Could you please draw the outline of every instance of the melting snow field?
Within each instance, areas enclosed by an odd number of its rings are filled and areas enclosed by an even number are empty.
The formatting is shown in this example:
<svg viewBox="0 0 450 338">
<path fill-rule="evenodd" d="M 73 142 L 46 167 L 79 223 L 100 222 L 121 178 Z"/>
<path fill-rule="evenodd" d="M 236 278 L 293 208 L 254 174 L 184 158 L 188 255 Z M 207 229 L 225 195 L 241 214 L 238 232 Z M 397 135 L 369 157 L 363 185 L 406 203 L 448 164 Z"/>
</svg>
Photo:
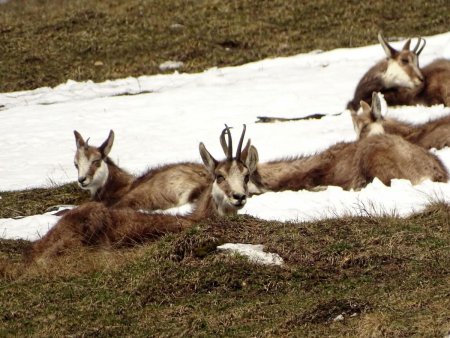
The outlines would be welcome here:
<svg viewBox="0 0 450 338">
<path fill-rule="evenodd" d="M 72 130 L 77 130 L 85 137 L 91 137 L 90 144 L 98 145 L 106 139 L 110 129 L 115 131 L 115 142 L 110 157 L 129 172 L 138 174 L 155 165 L 183 161 L 199 161 L 198 144 L 202 140 L 214 156 L 220 157 L 222 153 L 218 139 L 224 123 L 236 127 L 236 133 L 240 132 L 242 124 L 247 124 L 247 135 L 258 149 L 261 162 L 287 156 L 316 153 L 340 141 L 353 141 L 355 137 L 349 112 L 344 109 L 363 73 L 385 54 L 379 45 L 353 49 L 339 49 L 327 52 L 316 51 L 291 57 L 264 60 L 237 67 L 214 68 L 198 74 L 180 74 L 145 76 L 101 83 L 69 81 L 54 88 L 44 88 L 28 91 L 0 94 L 0 135 L 0 191 L 42 187 L 74 181 L 77 177 L 72 161 L 76 146 Z M 336 186 L 320 192 L 301 191 L 297 192 L 269 193 L 251 198 L 241 212 L 265 219 L 285 221 L 305 221 L 345 215 L 390 214 L 405 216 L 421 209 L 431 201 L 450 201 L 450 184 L 426 182 L 414 187 L 406 180 L 394 180 L 390 188 L 377 180 L 360 191 L 345 191 Z M 0 237 L 5 238 L 21 238 L 33 240 L 43 235 L 59 218 L 55 216 L 47 214 L 17 219 L 0 219 Z M 390 108 L 388 115 L 410 122 L 421 123 L 450 113 L 450 109 L 442 106 L 426 107 L 412 107 Z M 421 56 L 421 66 L 438 57 L 450 58 L 450 32 L 427 38 L 427 45 Z M 255 123 L 257 116 L 300 117 L 316 113 L 327 114 L 323 119 L 271 124 Z M 450 169 L 450 150 L 446 148 L 435 152 Z M 404 41 L 392 44 L 400 48 Z"/>
</svg>

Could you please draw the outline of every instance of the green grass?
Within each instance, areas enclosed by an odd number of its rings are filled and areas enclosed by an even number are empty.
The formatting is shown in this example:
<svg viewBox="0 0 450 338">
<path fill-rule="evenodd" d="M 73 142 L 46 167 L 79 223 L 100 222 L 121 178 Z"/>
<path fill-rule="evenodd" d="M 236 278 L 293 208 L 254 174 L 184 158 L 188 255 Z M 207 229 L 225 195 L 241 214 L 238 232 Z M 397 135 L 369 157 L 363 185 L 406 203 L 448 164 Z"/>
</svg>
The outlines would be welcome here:
<svg viewBox="0 0 450 338">
<path fill-rule="evenodd" d="M 450 17 L 447 0 L 423 1 L 352 1 L 323 0 L 313 1 L 259 0 L 224 1 L 210 0 L 181 1 L 153 0 L 103 1 L 81 0 L 14 0 L 0 6 L 0 92 L 30 89 L 45 86 L 54 86 L 71 79 L 101 81 L 132 76 L 161 73 L 158 67 L 163 61 L 176 60 L 184 62 L 183 72 L 197 72 L 216 66 L 237 65 L 264 58 L 294 54 L 319 49 L 327 50 L 340 47 L 352 47 L 377 43 L 376 34 L 381 28 L 387 36 L 423 36 L 447 31 Z"/>
<path fill-rule="evenodd" d="M 200 337 L 223 336 L 343 336 L 378 337 L 443 336 L 450 328 L 450 214 L 448 205 L 435 204 L 423 212 L 406 219 L 391 217 L 344 218 L 301 224 L 268 222 L 248 217 L 225 219 L 216 224 L 201 224 L 194 229 L 128 250 L 108 251 L 85 249 L 40 266 L 25 264 L 21 255 L 31 247 L 28 241 L 0 240 L 0 336 L 193 336 Z M 184 61 L 183 72 L 197 72 L 216 66 L 236 65 L 265 58 L 289 55 L 312 50 L 375 44 L 377 32 L 382 29 L 386 36 L 424 36 L 448 31 L 449 14 L 447 0 L 397 2 L 249 0 L 245 1 L 218 1 L 214 0 L 180 1 L 13 0 L 0 6 L 0 92 L 22 90 L 57 85 L 69 79 L 103 81 L 109 79 L 160 73 L 158 65 L 167 60 Z M 73 184 L 63 186 L 1 193 L 0 218 L 40 214 L 55 204 L 80 204 L 89 198 Z M 227 241 L 260 244 L 281 255 L 285 261 L 284 268 L 257 266 L 238 256 L 227 256 L 215 251 L 216 245 Z M 344 321 L 332 321 L 342 313 Z"/>
<path fill-rule="evenodd" d="M 11 191 L 1 192 L 0 207 L 0 218 L 21 217 L 44 213 L 51 207 L 62 204 L 80 204 L 89 200 L 89 195 L 86 191 L 82 191 L 75 183 L 65 184 L 65 185 L 48 188 L 38 188 L 19 191 Z M 74 176 L 76 172 L 74 168 Z"/>
<path fill-rule="evenodd" d="M 300 224 L 268 222 L 244 216 L 223 220 L 218 224 L 204 224 L 180 234 L 168 236 L 159 241 L 129 250 L 76 252 L 44 266 L 23 266 L 19 259 L 5 261 L 0 282 L 2 311 L 0 335 L 29 336 L 199 336 L 362 336 L 442 336 L 450 327 L 450 264 L 450 208 L 445 205 L 435 205 L 424 212 L 406 219 L 390 218 L 347 218 Z M 217 253 L 212 245 L 205 251 L 205 243 L 220 243 L 225 241 L 264 244 L 268 251 L 279 253 L 285 261 L 283 268 L 252 265 L 245 258 Z M 10 245 L 9 252 L 13 256 L 21 252 L 24 244 L 19 243 L 15 253 Z M 342 321 L 333 321 L 341 314 L 345 317 Z"/>
</svg>

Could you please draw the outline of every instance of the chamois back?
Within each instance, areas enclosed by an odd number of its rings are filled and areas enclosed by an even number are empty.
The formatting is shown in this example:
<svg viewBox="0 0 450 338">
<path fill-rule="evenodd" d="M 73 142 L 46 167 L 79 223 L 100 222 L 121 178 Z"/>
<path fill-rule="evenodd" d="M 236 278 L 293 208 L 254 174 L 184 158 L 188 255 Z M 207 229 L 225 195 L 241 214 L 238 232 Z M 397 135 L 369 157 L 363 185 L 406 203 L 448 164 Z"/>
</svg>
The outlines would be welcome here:
<svg viewBox="0 0 450 338">
<path fill-rule="evenodd" d="M 361 103 L 361 110 L 357 113 L 352 111 L 352 117 L 356 132 L 359 139 L 366 137 L 371 133 L 383 133 L 397 135 L 412 143 L 428 149 L 434 148 L 441 149 L 450 145 L 450 115 L 440 118 L 418 125 L 411 124 L 387 117 L 385 101 L 381 97 L 376 100 L 385 107 L 384 113 L 376 107 L 371 107 L 363 101 Z M 374 95 L 380 95 L 375 92 Z"/>
<path fill-rule="evenodd" d="M 386 107 L 379 94 L 374 93 L 372 99 L 372 107 L 361 101 L 362 115 L 353 114 L 355 128 L 361 139 L 354 142 L 341 142 L 320 153 L 306 157 L 302 157 L 292 160 L 279 161 L 259 165 L 257 169 L 260 179 L 260 184 L 267 191 L 311 189 L 316 187 L 332 185 L 341 187 L 345 189 L 361 189 L 377 177 L 385 184 L 389 186 L 392 179 L 408 179 L 414 184 L 418 184 L 427 179 L 438 182 L 447 182 L 448 178 L 447 170 L 437 156 L 429 152 L 424 148 L 412 143 L 397 135 L 385 134 L 384 128 L 380 120 L 382 107 Z M 280 170 L 273 170 L 276 168 L 283 168 Z"/>
<path fill-rule="evenodd" d="M 410 104 L 417 94 L 423 90 L 424 84 L 424 76 L 419 67 L 418 58 L 425 45 L 425 40 L 419 37 L 416 45 L 413 50 L 410 50 L 411 39 L 408 39 L 401 50 L 397 50 L 390 45 L 385 39 L 380 32 L 378 35 L 378 39 L 386 54 L 386 59 L 381 60 L 367 71 L 360 80 L 356 87 L 353 99 L 347 103 L 347 109 L 354 111 L 359 110 L 360 101 L 364 101 L 370 105 L 371 101 L 372 92 L 380 92 L 384 94 L 387 102 L 390 105 Z"/>
</svg>

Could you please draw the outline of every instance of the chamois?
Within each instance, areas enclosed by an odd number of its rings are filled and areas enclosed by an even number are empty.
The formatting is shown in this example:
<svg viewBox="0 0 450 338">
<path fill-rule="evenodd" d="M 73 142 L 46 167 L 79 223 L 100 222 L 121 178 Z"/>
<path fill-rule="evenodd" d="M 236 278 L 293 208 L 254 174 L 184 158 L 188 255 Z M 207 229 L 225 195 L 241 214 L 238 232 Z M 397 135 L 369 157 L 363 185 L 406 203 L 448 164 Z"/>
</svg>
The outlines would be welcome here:
<svg viewBox="0 0 450 338">
<path fill-rule="evenodd" d="M 358 145 L 354 157 L 358 160 L 360 167 L 360 172 L 365 174 L 367 178 L 372 179 L 377 176 L 383 183 L 388 184 L 392 178 L 401 178 L 410 180 L 412 184 L 418 184 L 427 179 L 439 182 L 446 182 L 448 179 L 448 173 L 444 166 L 437 156 L 428 152 L 425 148 L 410 142 L 398 135 L 386 134 L 384 128 L 383 124 L 379 122 L 379 118 L 382 114 L 382 106 L 387 106 L 379 93 L 374 92 L 372 95 L 372 107 L 362 100 L 360 104 L 364 113 L 360 115 L 353 114 L 352 116 L 356 132 L 360 139 L 354 144 Z"/>
<path fill-rule="evenodd" d="M 112 206 L 120 208 L 127 207 L 150 210 L 165 209 L 193 202 L 197 199 L 208 184 L 208 173 L 205 167 L 199 163 L 182 163 L 170 164 L 154 168 L 137 178 L 131 175 L 116 165 L 108 156 L 114 140 L 114 133 L 111 129 L 109 136 L 100 147 L 89 146 L 87 141 L 85 142 L 79 132 L 74 131 L 77 149 L 75 156 L 75 166 L 78 171 L 78 183 L 81 188 L 91 191 L 92 201 L 102 202 L 107 206 Z"/>
<path fill-rule="evenodd" d="M 192 213 L 186 216 L 179 216 L 145 213 L 129 208 L 108 208 L 105 204 L 98 202 L 89 202 L 69 211 L 59 221 L 45 236 L 33 244 L 30 254 L 30 260 L 41 261 L 83 246 L 99 246 L 106 247 L 113 246 L 130 245 L 157 238 L 165 234 L 178 232 L 191 226 L 200 220 L 213 218 L 229 215 L 234 215 L 245 205 L 248 194 L 248 183 L 257 166 L 258 156 L 256 148 L 251 146 L 243 153 L 242 146 L 245 130 L 245 125 L 234 158 L 232 154 L 232 141 L 230 132 L 227 126 L 221 134 L 221 142 L 228 133 L 227 158 L 218 162 L 207 150 L 202 142 L 198 147 L 205 167 L 209 174 L 207 187 L 200 196 Z"/>
<path fill-rule="evenodd" d="M 82 189 L 90 191 L 93 201 L 102 202 L 108 206 L 117 202 L 124 194 L 130 190 L 131 185 L 135 178 L 131 175 L 116 165 L 108 156 L 111 150 L 114 140 L 114 132 L 111 130 L 107 139 L 98 147 L 92 146 L 88 144 L 89 139 L 85 141 L 79 132 L 75 130 L 74 132 L 77 150 L 75 154 L 74 165 L 78 172 L 78 184 Z"/>
<path fill-rule="evenodd" d="M 396 135 L 385 134 L 381 125 L 376 124 L 366 125 L 362 119 L 361 123 L 355 123 L 359 129 L 359 133 L 366 136 L 357 141 L 348 143 L 342 142 L 335 145 L 320 153 L 311 156 L 301 157 L 258 164 L 249 188 L 251 194 L 258 194 L 268 191 L 274 191 L 310 189 L 331 185 L 339 186 L 345 189 L 360 189 L 367 185 L 376 177 L 389 186 L 392 178 L 409 179 L 414 184 L 418 184 L 427 179 L 445 183 L 448 179 L 448 174 L 443 164 L 437 157 L 421 147 L 411 143 Z M 376 95 L 371 110 L 378 110 L 381 105 L 379 99 Z M 366 103 L 362 103 L 364 107 L 369 107 Z"/>
<path fill-rule="evenodd" d="M 386 100 L 389 105 L 407 105 L 416 104 L 420 97 L 430 96 L 431 92 L 437 92 L 436 85 L 434 78 L 443 77 L 442 67 L 435 65 L 426 67 L 420 70 L 418 58 L 426 43 L 424 39 L 419 37 L 416 45 L 413 50 L 410 50 L 411 39 L 408 39 L 400 51 L 393 48 L 379 32 L 378 39 L 386 54 L 386 58 L 378 62 L 365 73 L 356 87 L 353 99 L 347 103 L 347 109 L 357 111 L 361 100 L 371 104 L 372 92 L 380 92 L 384 94 Z"/>
<path fill-rule="evenodd" d="M 450 145 L 450 115 L 445 116 L 419 125 L 415 125 L 384 116 L 380 111 L 371 109 L 365 102 L 361 104 L 362 111 L 360 113 L 352 112 L 352 118 L 355 123 L 361 124 L 361 127 L 356 127 L 357 132 L 360 133 L 359 138 L 363 138 L 369 129 L 377 128 L 381 127 L 386 134 L 391 134 L 398 135 L 410 142 L 418 145 L 427 149 L 436 148 L 441 149 Z"/>
</svg>

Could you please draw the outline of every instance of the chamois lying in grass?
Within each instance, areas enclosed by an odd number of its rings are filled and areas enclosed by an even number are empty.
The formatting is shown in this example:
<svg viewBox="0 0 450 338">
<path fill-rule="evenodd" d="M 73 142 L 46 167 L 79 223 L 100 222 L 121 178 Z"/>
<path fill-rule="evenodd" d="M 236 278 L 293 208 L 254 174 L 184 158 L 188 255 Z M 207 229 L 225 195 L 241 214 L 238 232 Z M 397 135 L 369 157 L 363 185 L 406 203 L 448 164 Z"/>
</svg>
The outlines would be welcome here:
<svg viewBox="0 0 450 338">
<path fill-rule="evenodd" d="M 430 106 L 436 104 L 443 104 L 450 107 L 450 60 L 442 59 L 438 59 L 423 68 L 419 67 L 419 56 L 426 44 L 425 39 L 419 38 L 417 43 L 413 50 L 410 50 L 411 39 L 408 39 L 403 48 L 399 51 L 392 47 L 385 39 L 380 32 L 377 37 L 386 54 L 386 59 L 380 61 L 368 70 L 363 76 L 356 87 L 353 99 L 348 103 L 347 108 L 353 111 L 357 111 L 361 100 L 371 105 L 371 98 L 372 92 L 381 92 L 389 105 L 413 105 L 420 104 Z"/>
<path fill-rule="evenodd" d="M 208 173 L 205 167 L 199 163 L 182 163 L 170 164 L 154 168 L 137 178 L 131 175 L 119 167 L 108 157 L 114 141 L 114 133 L 111 129 L 108 137 L 101 146 L 97 147 L 89 145 L 78 132 L 74 131 L 77 149 L 74 162 L 78 172 L 78 183 L 81 188 L 90 191 L 93 201 L 101 202 L 108 206 L 121 207 L 130 207 L 134 209 L 144 209 L 148 210 L 165 209 L 193 202 L 197 199 L 208 184 Z"/>
<path fill-rule="evenodd" d="M 223 130 L 222 135 L 228 134 L 227 159 L 218 162 L 207 150 L 203 143 L 200 143 L 199 149 L 205 168 L 208 173 L 207 186 L 201 194 L 192 213 L 186 216 L 179 216 L 145 213 L 129 208 L 108 208 L 105 204 L 97 202 L 89 202 L 69 211 L 59 221 L 45 236 L 33 244 L 30 255 L 30 260 L 42 261 L 82 246 L 99 246 L 104 247 L 130 245 L 157 238 L 164 234 L 178 232 L 191 226 L 202 219 L 213 219 L 217 217 L 228 215 L 234 215 L 245 205 L 248 194 L 248 183 L 256 168 L 258 160 L 258 154 L 256 148 L 251 145 L 242 152 L 242 144 L 245 132 L 245 125 L 234 158 L 232 154 L 232 140 L 228 126 Z"/>
<path fill-rule="evenodd" d="M 392 179 L 408 179 L 414 184 L 418 184 L 427 179 L 439 182 L 447 182 L 448 174 L 443 164 L 437 157 L 418 145 L 413 144 L 396 135 L 385 134 L 382 125 L 362 119 L 355 124 L 359 133 L 366 135 L 359 140 L 348 143 L 342 142 L 335 145 L 322 152 L 315 155 L 275 161 L 259 164 L 251 182 L 250 189 L 250 194 L 258 194 L 268 191 L 274 191 L 310 189 L 331 185 L 339 186 L 345 189 L 361 189 L 372 181 L 376 177 L 389 186 Z M 365 103 L 361 103 L 372 111 L 378 111 L 381 104 L 378 97 L 374 95 L 374 103 L 371 108 Z"/>
</svg>

